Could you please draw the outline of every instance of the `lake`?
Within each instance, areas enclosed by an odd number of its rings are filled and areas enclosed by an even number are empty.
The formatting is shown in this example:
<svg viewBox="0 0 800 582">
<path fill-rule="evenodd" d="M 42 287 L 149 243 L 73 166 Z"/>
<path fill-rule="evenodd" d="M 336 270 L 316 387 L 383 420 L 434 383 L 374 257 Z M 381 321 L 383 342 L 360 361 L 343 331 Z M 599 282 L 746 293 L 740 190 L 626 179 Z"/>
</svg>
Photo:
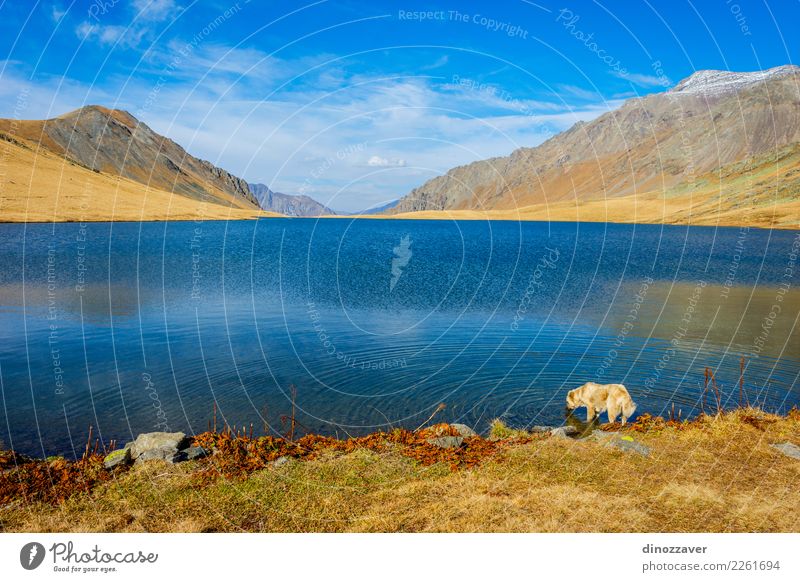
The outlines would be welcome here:
<svg viewBox="0 0 800 582">
<path fill-rule="evenodd" d="M 745 384 L 748 399 L 781 412 L 800 402 L 797 275 L 798 232 L 732 228 L 571 223 L 272 218 L 231 222 L 0 224 L 0 385 L 4 418 L 0 432 L 4 446 L 32 455 L 80 455 L 90 424 L 102 439 L 124 441 L 153 430 L 206 431 L 216 405 L 218 425 L 254 426 L 255 433 L 286 431 L 280 417 L 291 412 L 291 386 L 295 386 L 298 430 L 345 436 L 396 426 L 417 428 L 444 402 L 436 420 L 464 422 L 483 432 L 497 416 L 518 427 L 565 422 L 565 392 L 587 381 L 625 383 L 642 413 L 667 414 L 673 404 L 685 418 L 700 413 L 704 367 L 713 368 L 726 405 L 737 404 L 740 357 L 746 357 Z"/>
</svg>

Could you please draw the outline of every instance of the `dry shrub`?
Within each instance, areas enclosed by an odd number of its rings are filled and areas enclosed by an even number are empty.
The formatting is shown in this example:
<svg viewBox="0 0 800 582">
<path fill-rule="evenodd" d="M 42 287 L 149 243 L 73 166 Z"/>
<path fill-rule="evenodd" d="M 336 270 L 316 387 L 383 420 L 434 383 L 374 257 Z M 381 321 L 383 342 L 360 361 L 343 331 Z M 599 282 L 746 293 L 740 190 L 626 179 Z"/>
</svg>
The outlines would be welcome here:
<svg viewBox="0 0 800 582">
<path fill-rule="evenodd" d="M 198 475 L 202 482 L 220 475 L 227 477 L 243 477 L 250 473 L 264 468 L 281 457 L 308 460 L 312 460 L 326 453 L 347 454 L 359 449 L 382 453 L 392 450 L 411 458 L 426 466 L 438 463 L 445 463 L 453 470 L 475 466 L 487 458 L 493 457 L 502 449 L 512 443 L 521 443 L 520 438 L 505 440 L 488 440 L 479 436 L 465 437 L 460 447 L 442 448 L 429 442 L 428 439 L 447 436 L 459 436 L 458 431 L 447 423 L 442 423 L 415 431 L 396 429 L 390 432 L 376 432 L 366 436 L 341 439 L 310 434 L 293 442 L 287 439 L 268 436 L 255 438 L 226 431 L 221 433 L 207 432 L 196 437 L 195 444 L 213 452 Z"/>
<path fill-rule="evenodd" d="M 97 485 L 111 479 L 113 473 L 103 468 L 103 457 L 99 455 L 91 455 L 73 463 L 61 458 L 49 462 L 29 459 L 12 453 L 2 452 L 0 456 L 0 467 L 12 467 L 0 471 L 0 505 L 16 502 L 30 503 L 34 502 L 59 503 L 76 494 L 89 492 Z"/>
</svg>

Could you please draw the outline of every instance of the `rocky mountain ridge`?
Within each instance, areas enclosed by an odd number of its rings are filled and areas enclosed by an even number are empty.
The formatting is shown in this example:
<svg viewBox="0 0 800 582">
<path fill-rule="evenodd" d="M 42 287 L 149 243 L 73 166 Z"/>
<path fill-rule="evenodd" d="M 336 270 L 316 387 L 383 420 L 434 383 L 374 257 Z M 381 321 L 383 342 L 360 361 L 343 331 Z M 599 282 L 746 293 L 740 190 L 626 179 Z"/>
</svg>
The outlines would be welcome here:
<svg viewBox="0 0 800 582">
<path fill-rule="evenodd" d="M 20 138 L 94 171 L 130 179 L 153 188 L 183 195 L 199 201 L 245 209 L 258 208 L 258 203 L 245 181 L 205 160 L 196 158 L 175 142 L 159 134 L 127 112 L 95 105 L 90 105 L 52 119 L 23 121 L 4 119 L 0 120 L 0 130 Z"/>
<path fill-rule="evenodd" d="M 248 186 L 263 210 L 275 212 L 288 216 L 301 217 L 316 217 L 326 215 L 336 215 L 337 213 L 307 195 L 291 195 L 272 191 L 268 186 L 258 183 L 250 183 Z"/>
<path fill-rule="evenodd" d="M 489 159 L 458 167 L 423 184 L 404 197 L 388 214 L 438 210 L 505 210 L 537 204 L 573 201 L 579 203 L 670 189 L 682 184 L 690 187 L 699 177 L 727 166 L 770 153 L 800 141 L 800 67 L 786 66 L 754 73 L 728 73 L 716 71 L 701 71 L 682 81 L 672 90 L 626 101 L 621 107 L 590 122 L 580 122 L 536 147 L 518 149 L 508 156 Z"/>
</svg>

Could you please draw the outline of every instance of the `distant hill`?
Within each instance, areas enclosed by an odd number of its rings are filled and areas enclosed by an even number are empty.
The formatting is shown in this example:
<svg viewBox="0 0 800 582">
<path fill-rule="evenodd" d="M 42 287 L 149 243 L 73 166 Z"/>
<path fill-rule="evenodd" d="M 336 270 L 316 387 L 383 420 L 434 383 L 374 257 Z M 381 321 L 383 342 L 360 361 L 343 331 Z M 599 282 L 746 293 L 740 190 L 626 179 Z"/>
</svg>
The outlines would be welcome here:
<svg viewBox="0 0 800 582">
<path fill-rule="evenodd" d="M 264 215 L 245 181 L 206 161 L 195 158 L 173 141 L 158 134 L 127 112 L 91 105 L 49 120 L 20 120 L 0 119 L 0 151 L 5 164 L 0 180 L 0 221 L 69 221 L 112 220 L 229 219 L 252 218 Z"/>
<path fill-rule="evenodd" d="M 18 139 L 11 134 L 0 131 L 0 157 L 2 168 L 0 175 L 0 222 L 64 222 L 175 220 L 225 220 L 257 218 L 268 214 L 255 207 L 243 208 L 229 204 L 203 202 L 182 194 L 148 186 L 131 179 L 91 170 L 80 164 L 26 140 Z"/>
<path fill-rule="evenodd" d="M 800 178 L 795 165 L 795 147 L 800 141 L 800 67 L 785 66 L 746 74 L 721 71 L 699 71 L 665 92 L 628 100 L 620 107 L 588 123 L 580 122 L 535 148 L 520 148 L 507 157 L 492 158 L 456 168 L 421 185 L 403 198 L 388 214 L 443 211 L 498 212 L 510 214 L 519 209 L 525 216 L 548 220 L 548 209 L 557 207 L 589 219 L 604 220 L 604 209 L 617 206 L 614 201 L 636 196 L 648 202 L 637 214 L 627 199 L 628 214 L 615 210 L 615 219 L 631 222 L 643 220 L 642 211 L 648 210 L 649 222 L 692 222 L 693 215 L 686 216 L 685 205 L 673 205 L 675 194 L 685 195 L 692 202 L 714 210 L 703 219 L 713 221 L 713 215 L 724 215 L 730 224 L 752 224 L 754 214 L 761 216 L 759 225 L 799 226 L 788 205 L 796 205 Z M 758 168 L 760 173 L 747 184 L 750 168 Z"/>
<path fill-rule="evenodd" d="M 0 130 L 64 157 L 88 169 L 130 179 L 154 188 L 184 195 L 195 200 L 245 209 L 258 208 L 256 200 L 243 180 L 206 161 L 195 158 L 172 140 L 160 135 L 125 111 L 109 109 L 101 106 L 91 105 L 52 119 L 23 121 L 0 119 Z"/>
<path fill-rule="evenodd" d="M 302 217 L 316 217 L 324 215 L 336 215 L 336 212 L 306 195 L 291 195 L 272 191 L 266 185 L 258 183 L 252 183 L 248 186 L 262 209 L 289 216 Z"/>
<path fill-rule="evenodd" d="M 380 206 L 360 211 L 352 214 L 359 215 L 367 215 L 380 214 L 389 210 L 393 208 L 399 204 L 400 198 L 389 202 Z"/>
</svg>

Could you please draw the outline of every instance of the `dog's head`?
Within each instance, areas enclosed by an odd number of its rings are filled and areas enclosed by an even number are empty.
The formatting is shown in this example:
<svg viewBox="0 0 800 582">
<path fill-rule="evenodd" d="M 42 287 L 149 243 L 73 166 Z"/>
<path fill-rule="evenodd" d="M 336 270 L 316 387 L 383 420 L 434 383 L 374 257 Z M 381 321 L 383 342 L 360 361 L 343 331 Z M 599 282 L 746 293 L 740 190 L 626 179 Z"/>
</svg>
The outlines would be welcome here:
<svg viewBox="0 0 800 582">
<path fill-rule="evenodd" d="M 573 410 L 579 406 L 577 391 L 577 389 L 569 391 L 567 395 L 566 402 L 568 410 Z"/>
</svg>

